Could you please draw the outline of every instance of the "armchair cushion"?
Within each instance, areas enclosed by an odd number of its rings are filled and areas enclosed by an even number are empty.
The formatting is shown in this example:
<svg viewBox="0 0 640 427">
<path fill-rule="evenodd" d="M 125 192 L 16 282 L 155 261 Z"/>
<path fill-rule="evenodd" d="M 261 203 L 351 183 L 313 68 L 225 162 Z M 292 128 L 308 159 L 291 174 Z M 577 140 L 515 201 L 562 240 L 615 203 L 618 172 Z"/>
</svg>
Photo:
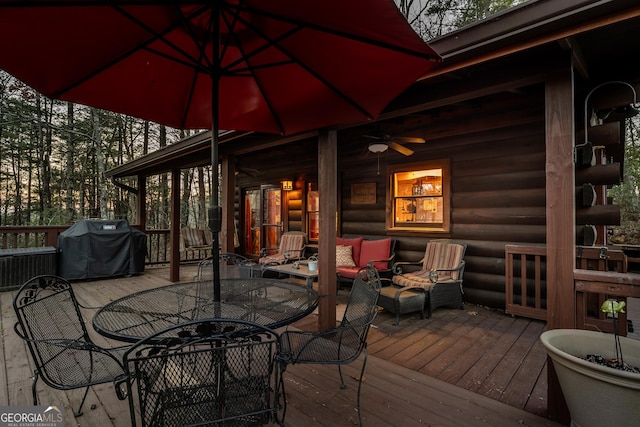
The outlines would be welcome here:
<svg viewBox="0 0 640 427">
<path fill-rule="evenodd" d="M 306 235 L 303 233 L 291 232 L 289 233 L 284 233 L 281 237 L 280 244 L 276 254 L 262 256 L 259 260 L 259 264 L 264 264 L 275 263 L 282 264 L 291 259 L 298 259 L 302 258 L 306 242 Z"/>
<path fill-rule="evenodd" d="M 431 279 L 430 274 L 432 272 L 422 270 L 419 272 L 411 273 L 407 273 L 400 275 L 394 276 L 392 280 L 395 285 L 403 287 L 409 287 L 427 289 L 431 287 L 435 283 L 445 283 L 449 282 L 454 283 L 455 281 L 450 279 L 450 278 L 442 280 L 438 279 L 434 283 Z"/>
<path fill-rule="evenodd" d="M 458 268 L 462 260 L 465 249 L 464 245 L 450 243 L 441 241 L 432 241 L 427 245 L 422 271 L 441 270 L 454 270 Z M 449 280 L 457 280 L 459 275 L 458 271 L 444 271 L 438 273 L 437 280 L 439 282 Z"/>
</svg>

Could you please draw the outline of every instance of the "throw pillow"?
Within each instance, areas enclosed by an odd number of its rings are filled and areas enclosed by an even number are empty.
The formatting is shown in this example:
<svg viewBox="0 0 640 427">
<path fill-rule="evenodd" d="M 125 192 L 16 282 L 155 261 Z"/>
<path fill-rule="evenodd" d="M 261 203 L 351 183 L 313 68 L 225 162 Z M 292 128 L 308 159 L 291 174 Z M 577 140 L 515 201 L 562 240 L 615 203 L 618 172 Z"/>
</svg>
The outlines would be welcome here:
<svg viewBox="0 0 640 427">
<path fill-rule="evenodd" d="M 354 267 L 356 266 L 352 256 L 352 246 L 336 245 L 336 267 Z"/>
<path fill-rule="evenodd" d="M 363 241 L 363 237 L 352 238 L 348 238 L 336 237 L 336 245 L 348 246 L 352 246 L 352 258 L 357 265 L 360 259 L 361 245 Z"/>
</svg>

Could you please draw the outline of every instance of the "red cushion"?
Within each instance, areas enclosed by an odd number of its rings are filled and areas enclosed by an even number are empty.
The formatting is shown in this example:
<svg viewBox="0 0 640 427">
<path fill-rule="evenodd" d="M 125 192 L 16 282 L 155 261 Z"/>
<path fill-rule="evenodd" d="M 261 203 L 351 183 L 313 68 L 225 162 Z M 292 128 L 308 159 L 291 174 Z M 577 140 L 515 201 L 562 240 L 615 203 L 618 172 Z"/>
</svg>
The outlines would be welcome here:
<svg viewBox="0 0 640 427">
<path fill-rule="evenodd" d="M 359 267 L 337 267 L 336 270 L 337 274 L 342 277 L 345 278 L 351 279 L 355 279 L 356 276 L 359 270 Z"/>
<path fill-rule="evenodd" d="M 351 246 L 353 248 L 352 252 L 352 256 L 354 261 L 356 265 L 359 265 L 360 254 L 361 250 L 361 245 L 364 239 L 362 237 L 354 238 L 346 238 L 336 237 L 336 245 Z"/>
<path fill-rule="evenodd" d="M 390 252 L 391 238 L 375 240 L 364 240 L 361 245 L 360 259 L 358 266 L 362 267 L 366 266 L 369 261 L 387 259 L 390 257 Z M 388 261 L 383 262 L 378 262 L 374 263 L 375 268 L 381 270 L 388 269 Z"/>
</svg>

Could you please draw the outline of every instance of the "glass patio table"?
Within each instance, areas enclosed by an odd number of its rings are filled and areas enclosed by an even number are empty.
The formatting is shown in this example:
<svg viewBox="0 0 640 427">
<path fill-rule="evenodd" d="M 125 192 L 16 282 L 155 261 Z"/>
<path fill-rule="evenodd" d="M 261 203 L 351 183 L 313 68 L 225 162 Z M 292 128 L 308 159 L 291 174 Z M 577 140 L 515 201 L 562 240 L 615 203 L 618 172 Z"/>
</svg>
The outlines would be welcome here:
<svg viewBox="0 0 640 427">
<path fill-rule="evenodd" d="M 125 342 L 135 342 L 167 327 L 193 320 L 212 318 L 224 318 L 245 320 L 273 328 L 277 328 L 291 323 L 308 315 L 316 308 L 318 300 L 317 292 L 310 288 L 283 280 L 260 278 L 242 278 L 238 279 L 221 279 L 221 301 L 217 303 L 213 301 L 213 285 L 211 281 L 204 281 L 173 284 L 134 293 L 113 301 L 101 308 L 93 318 L 93 328 L 103 336 Z"/>
</svg>

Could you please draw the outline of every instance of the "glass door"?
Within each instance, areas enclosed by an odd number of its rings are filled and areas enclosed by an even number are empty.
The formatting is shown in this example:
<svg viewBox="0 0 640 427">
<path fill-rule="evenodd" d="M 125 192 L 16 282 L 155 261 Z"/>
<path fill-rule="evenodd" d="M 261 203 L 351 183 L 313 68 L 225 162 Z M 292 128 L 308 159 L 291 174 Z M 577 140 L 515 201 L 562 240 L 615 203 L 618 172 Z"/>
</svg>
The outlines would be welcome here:
<svg viewBox="0 0 640 427">
<path fill-rule="evenodd" d="M 307 225 L 308 235 L 309 241 L 317 242 L 319 237 L 319 193 L 317 189 L 314 184 L 308 182 L 307 199 Z"/>
<path fill-rule="evenodd" d="M 260 234 L 261 222 L 261 204 L 260 202 L 261 190 L 246 190 L 244 197 L 244 230 L 243 235 L 245 251 L 247 255 L 259 255 L 261 246 Z"/>
<path fill-rule="evenodd" d="M 282 229 L 282 190 L 279 188 L 268 188 L 263 190 L 263 215 L 262 222 L 264 237 L 263 247 L 267 249 L 267 254 L 272 254 L 276 253 L 279 246 Z"/>
<path fill-rule="evenodd" d="M 279 246 L 282 229 L 282 191 L 276 187 L 269 187 L 269 188 L 246 190 L 243 198 L 244 202 L 243 241 L 246 255 L 259 256 L 262 248 L 266 248 L 269 254 L 276 253 Z"/>
</svg>

